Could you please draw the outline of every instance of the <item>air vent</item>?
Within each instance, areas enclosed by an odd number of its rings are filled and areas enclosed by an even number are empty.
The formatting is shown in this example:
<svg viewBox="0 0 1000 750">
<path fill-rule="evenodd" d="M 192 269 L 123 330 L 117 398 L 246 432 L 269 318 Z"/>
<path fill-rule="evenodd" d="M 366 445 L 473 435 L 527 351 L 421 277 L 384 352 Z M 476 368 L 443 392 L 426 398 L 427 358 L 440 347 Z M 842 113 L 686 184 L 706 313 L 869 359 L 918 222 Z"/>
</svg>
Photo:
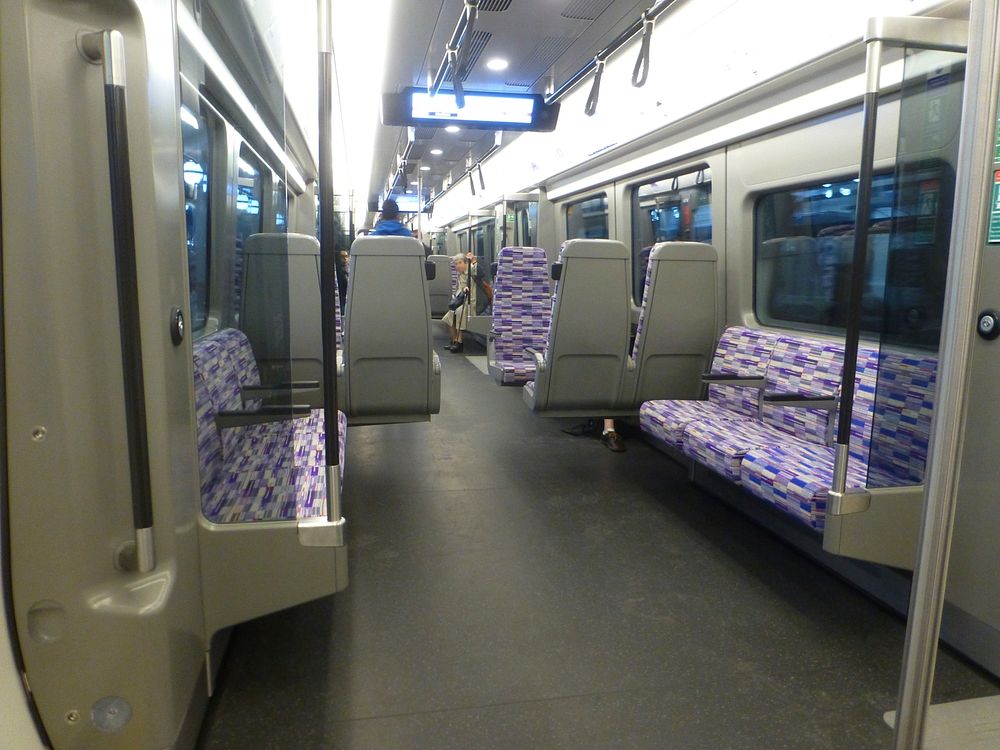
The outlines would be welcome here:
<svg viewBox="0 0 1000 750">
<path fill-rule="evenodd" d="M 481 0 L 479 7 L 479 11 L 490 12 L 505 12 L 510 6 L 512 0 Z"/>
<path fill-rule="evenodd" d="M 539 77 L 545 74 L 574 42 L 574 38 L 564 37 L 545 37 L 526 58 L 515 63 L 505 82 L 509 86 L 530 88 Z"/>
<path fill-rule="evenodd" d="M 461 80 L 464 81 L 468 77 L 468 73 L 474 68 L 479 58 L 492 37 L 490 32 L 475 30 L 470 41 L 468 42 L 469 46 L 467 54 L 465 71 L 466 73 Z M 453 81 L 453 71 L 449 71 L 446 81 Z"/>
<path fill-rule="evenodd" d="M 564 18 L 579 20 L 587 20 L 591 21 L 595 20 L 603 14 L 612 4 L 614 0 L 572 0 L 561 14 Z"/>
</svg>

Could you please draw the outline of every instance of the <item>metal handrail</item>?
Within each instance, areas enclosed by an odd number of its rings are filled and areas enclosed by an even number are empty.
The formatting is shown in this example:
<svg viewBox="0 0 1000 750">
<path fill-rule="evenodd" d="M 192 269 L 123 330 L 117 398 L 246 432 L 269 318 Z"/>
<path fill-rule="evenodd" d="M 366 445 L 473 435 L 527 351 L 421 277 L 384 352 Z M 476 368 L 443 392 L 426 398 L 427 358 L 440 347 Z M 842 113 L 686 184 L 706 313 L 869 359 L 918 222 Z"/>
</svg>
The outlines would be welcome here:
<svg viewBox="0 0 1000 750">
<path fill-rule="evenodd" d="M 79 36 L 80 49 L 89 62 L 103 66 L 114 249 L 116 272 L 120 335 L 133 521 L 135 540 L 134 558 L 131 550 L 120 550 L 118 562 L 120 568 L 146 573 L 154 570 L 156 563 L 153 530 L 153 514 L 143 368 L 134 218 L 129 154 L 124 39 L 120 31 L 108 29 Z"/>
<path fill-rule="evenodd" d="M 334 306 L 340 304 L 339 294 L 334 294 L 337 289 L 332 138 L 334 71 L 331 0 L 319 0 L 319 142 L 320 285 L 324 396 L 323 401 L 325 425 L 325 466 L 327 497 L 327 520 L 336 530 L 333 546 L 343 546 L 345 520 L 342 515 L 340 470 L 337 377 L 337 348 Z"/>
<path fill-rule="evenodd" d="M 679 0 L 658 0 L 644 12 L 640 17 L 595 55 L 596 56 L 545 98 L 545 104 L 551 104 L 559 100 L 567 94 L 589 74 L 595 70 L 598 60 L 605 61 L 621 48 L 637 34 L 646 30 L 648 25 L 661 14 L 675 4 Z"/>
<path fill-rule="evenodd" d="M 480 0 L 465 0 L 464 8 L 446 48 L 445 54 L 434 78 L 428 87 L 428 91 L 431 96 L 436 96 L 444 83 L 449 69 L 453 69 L 453 83 L 459 79 L 459 70 L 452 68 L 454 61 L 448 53 L 461 49 L 467 37 L 471 40 L 471 33 L 474 26 L 474 15 L 478 13 Z"/>
</svg>

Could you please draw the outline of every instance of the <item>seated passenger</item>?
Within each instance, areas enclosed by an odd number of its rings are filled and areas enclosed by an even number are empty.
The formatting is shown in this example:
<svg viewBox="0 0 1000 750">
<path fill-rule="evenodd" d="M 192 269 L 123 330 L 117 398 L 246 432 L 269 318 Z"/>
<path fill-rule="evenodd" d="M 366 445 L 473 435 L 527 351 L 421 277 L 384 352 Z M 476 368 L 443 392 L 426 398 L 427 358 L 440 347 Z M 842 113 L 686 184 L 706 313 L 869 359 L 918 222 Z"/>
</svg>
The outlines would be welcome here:
<svg viewBox="0 0 1000 750">
<path fill-rule="evenodd" d="M 382 217 L 376 224 L 370 233 L 371 236 L 394 236 L 413 237 L 412 232 L 399 221 L 399 212 L 398 205 L 393 199 L 388 199 L 384 201 L 382 208 Z"/>
<path fill-rule="evenodd" d="M 583 423 L 562 429 L 565 433 L 577 436 L 599 437 L 602 443 L 613 452 L 623 452 L 627 450 L 623 440 L 615 428 L 615 421 L 611 418 L 603 418 L 603 426 L 599 426 L 597 419 L 590 419 Z"/>
<path fill-rule="evenodd" d="M 492 301 L 492 289 L 486 280 L 485 274 L 479 266 L 476 258 L 471 252 L 465 255 L 455 254 L 451 260 L 458 273 L 457 285 L 453 292 L 453 299 L 448 312 L 442 317 L 442 321 L 449 325 L 451 341 L 445 348 L 454 353 L 461 353 L 464 349 L 462 331 L 466 329 L 470 310 L 475 309 L 475 314 L 480 315 L 488 308 Z M 472 265 L 472 277 L 476 280 L 470 292 L 468 265 L 470 260 Z"/>
</svg>

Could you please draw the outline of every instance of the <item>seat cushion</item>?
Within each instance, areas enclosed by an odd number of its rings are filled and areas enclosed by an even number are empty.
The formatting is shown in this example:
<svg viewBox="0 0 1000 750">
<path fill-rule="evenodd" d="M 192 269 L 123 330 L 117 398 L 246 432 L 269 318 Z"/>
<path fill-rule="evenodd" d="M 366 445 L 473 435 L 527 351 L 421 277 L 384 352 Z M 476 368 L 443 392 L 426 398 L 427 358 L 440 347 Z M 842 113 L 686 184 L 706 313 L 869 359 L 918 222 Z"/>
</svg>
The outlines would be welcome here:
<svg viewBox="0 0 1000 750">
<path fill-rule="evenodd" d="M 834 466 L 834 449 L 826 446 L 781 444 L 751 449 L 744 456 L 741 469 L 741 483 L 752 493 L 814 529 L 823 530 L 827 498 L 831 486 Z M 848 462 L 847 489 L 864 487 L 866 483 L 866 467 L 855 459 Z"/>
<path fill-rule="evenodd" d="M 326 511 L 326 489 L 325 472 L 322 467 L 293 467 L 280 469 L 260 468 L 247 470 L 225 471 L 210 495 L 205 498 L 203 511 L 206 518 L 215 523 L 233 523 L 259 521 L 293 521 L 299 518 L 323 515 Z"/>
<path fill-rule="evenodd" d="M 501 379 L 503 384 L 520 385 L 533 381 L 536 371 L 536 367 L 534 361 L 529 362 L 519 361 L 501 361 L 497 360 L 496 366 L 501 372 Z"/>
<path fill-rule="evenodd" d="M 689 422 L 684 430 L 683 451 L 688 456 L 734 482 L 739 482 L 741 477 L 741 464 L 745 454 L 750 450 L 771 445 L 809 445 L 783 432 L 761 422 L 712 419 L 703 419 Z"/>
<path fill-rule="evenodd" d="M 744 421 L 752 419 L 743 413 L 727 409 L 711 401 L 699 400 L 656 400 L 644 402 L 641 406 L 639 413 L 640 426 L 643 431 L 654 438 L 678 450 L 683 449 L 684 439 L 684 431 L 688 424 L 695 421 L 710 419 L 718 421 Z"/>
</svg>

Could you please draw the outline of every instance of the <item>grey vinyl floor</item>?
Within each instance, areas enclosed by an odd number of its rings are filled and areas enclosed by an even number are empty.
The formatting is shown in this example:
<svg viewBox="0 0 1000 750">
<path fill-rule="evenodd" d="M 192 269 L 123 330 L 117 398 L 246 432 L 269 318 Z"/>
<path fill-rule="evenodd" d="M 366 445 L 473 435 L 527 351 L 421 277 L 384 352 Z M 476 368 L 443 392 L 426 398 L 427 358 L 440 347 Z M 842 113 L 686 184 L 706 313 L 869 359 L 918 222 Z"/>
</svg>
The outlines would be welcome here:
<svg viewBox="0 0 1000 750">
<path fill-rule="evenodd" d="M 240 625 L 234 633 L 200 740 L 202 750 L 225 748 L 496 748 L 859 749 L 889 747 L 892 735 L 880 717 L 894 706 L 906 623 L 686 480 L 686 471 L 630 433 L 625 454 L 613 454 L 594 439 L 570 437 L 559 431 L 572 421 L 539 418 L 522 405 L 520 389 L 497 387 L 464 357 L 444 352 L 442 412 L 430 423 L 352 428 L 348 435 L 345 501 L 350 543 L 350 586 L 338 595 Z M 949 652 L 941 652 L 935 702 L 997 694 L 997 684 Z"/>
</svg>

